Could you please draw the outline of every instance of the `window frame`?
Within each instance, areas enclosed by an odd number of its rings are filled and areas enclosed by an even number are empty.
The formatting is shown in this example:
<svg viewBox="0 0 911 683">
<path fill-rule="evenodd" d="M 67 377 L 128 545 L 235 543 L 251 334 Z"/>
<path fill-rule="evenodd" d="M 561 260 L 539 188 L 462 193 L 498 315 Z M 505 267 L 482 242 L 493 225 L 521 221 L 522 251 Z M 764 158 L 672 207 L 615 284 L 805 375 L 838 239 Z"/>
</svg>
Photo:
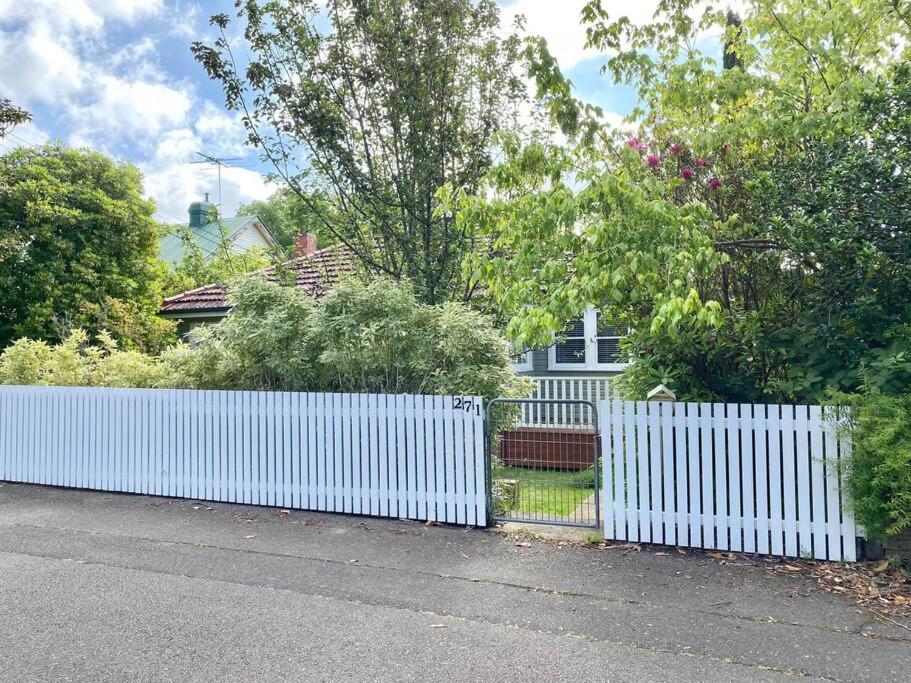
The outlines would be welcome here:
<svg viewBox="0 0 911 683">
<path fill-rule="evenodd" d="M 559 342 L 555 341 L 548 349 L 548 370 L 555 371 L 613 371 L 618 372 L 624 370 L 629 366 L 629 362 L 598 363 L 598 338 L 597 311 L 592 307 L 587 307 L 583 315 L 585 347 L 585 357 L 583 363 L 565 363 L 557 362 L 557 356 L 556 349 Z M 614 338 L 616 337 L 601 336 L 600 339 Z"/>
<path fill-rule="evenodd" d="M 514 362 L 512 365 L 514 372 L 529 372 L 533 371 L 533 365 L 532 350 L 527 350 L 515 355 L 520 356 L 524 359 L 520 362 Z"/>
</svg>

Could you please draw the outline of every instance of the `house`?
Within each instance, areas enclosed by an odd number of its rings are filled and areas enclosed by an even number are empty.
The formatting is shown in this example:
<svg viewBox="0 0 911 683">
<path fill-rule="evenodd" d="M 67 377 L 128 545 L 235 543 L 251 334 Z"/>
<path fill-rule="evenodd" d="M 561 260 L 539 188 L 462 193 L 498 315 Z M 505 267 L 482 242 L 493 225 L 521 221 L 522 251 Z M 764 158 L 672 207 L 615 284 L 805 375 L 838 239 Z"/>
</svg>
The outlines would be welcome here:
<svg viewBox="0 0 911 683">
<path fill-rule="evenodd" d="M 226 249 L 233 253 L 241 253 L 253 247 L 259 247 L 265 250 L 277 246 L 277 241 L 262 221 L 256 216 L 238 216 L 231 218 L 217 218 L 216 207 L 208 201 L 208 192 L 203 201 L 191 203 L 188 209 L 189 221 L 187 225 L 175 226 L 174 230 L 162 238 L 160 245 L 161 259 L 176 267 L 183 259 L 186 254 L 188 240 L 198 245 L 204 259 L 209 260 L 222 250 Z"/>
<path fill-rule="evenodd" d="M 527 351 L 519 356 L 514 367 L 518 374 L 530 376 L 537 384 L 536 398 L 553 399 L 582 399 L 596 402 L 608 396 L 610 379 L 627 367 L 619 347 L 622 331 L 604 323 L 595 309 L 589 308 L 580 319 L 571 321 L 555 343 L 546 348 Z M 357 271 L 352 252 L 342 244 L 317 250 L 315 235 L 298 235 L 293 258 L 282 265 L 294 273 L 297 285 L 318 298 L 341 277 Z M 162 317 L 178 321 L 178 331 L 182 336 L 197 325 L 217 322 L 227 315 L 230 308 L 226 298 L 225 284 L 213 283 L 165 299 L 159 312 Z M 275 266 L 262 271 L 271 279 L 275 277 Z"/>
<path fill-rule="evenodd" d="M 346 246 L 339 244 L 317 250 L 316 236 L 308 233 L 297 237 L 294 247 L 294 257 L 282 263 L 280 268 L 294 274 L 296 285 L 318 299 L 340 278 L 355 274 L 357 270 L 352 253 Z M 159 311 L 162 317 L 178 321 L 178 334 L 185 335 L 196 325 L 215 323 L 225 317 L 231 308 L 227 300 L 226 286 L 222 283 L 212 283 L 165 299 Z M 260 271 L 270 280 L 275 280 L 277 267 L 271 266 Z"/>
<path fill-rule="evenodd" d="M 546 348 L 529 350 L 519 354 L 514 365 L 516 373 L 534 378 L 537 388 L 533 398 L 563 400 L 581 399 L 595 403 L 608 397 L 611 378 L 615 377 L 629 365 L 623 356 L 619 343 L 625 332 L 601 319 L 600 314 L 592 307 L 588 307 L 582 317 L 570 322 L 555 342 Z M 552 413 L 526 410 L 526 422 L 531 426 L 537 426 L 545 414 L 552 416 L 545 421 L 550 425 L 554 421 Z"/>
</svg>

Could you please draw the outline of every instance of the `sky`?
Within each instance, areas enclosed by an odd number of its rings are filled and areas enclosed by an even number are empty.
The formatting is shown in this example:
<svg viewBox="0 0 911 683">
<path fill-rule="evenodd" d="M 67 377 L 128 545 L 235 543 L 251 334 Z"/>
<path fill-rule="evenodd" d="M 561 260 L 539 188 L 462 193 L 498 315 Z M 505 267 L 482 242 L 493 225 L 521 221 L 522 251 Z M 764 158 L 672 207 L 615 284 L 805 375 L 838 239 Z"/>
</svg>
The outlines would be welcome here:
<svg viewBox="0 0 911 683">
<path fill-rule="evenodd" d="M 238 117 L 224 109 L 221 86 L 210 81 L 190 53 L 190 42 L 213 37 L 207 18 L 216 12 L 232 12 L 234 0 L 31 0 L 0 0 L 0 95 L 32 111 L 33 122 L 16 128 L 9 137 L 0 141 L 0 154 L 16 146 L 59 140 L 69 145 L 90 147 L 137 165 L 144 174 L 146 194 L 156 200 L 159 220 L 170 223 L 186 221 L 186 207 L 208 191 L 217 202 L 217 174 L 213 165 L 198 163 L 198 151 L 216 157 L 240 158 L 222 170 L 222 215 L 233 216 L 239 203 L 265 198 L 275 189 L 261 173 L 268 169 L 258 162 L 255 151 L 243 145 L 244 131 Z M 525 16 L 527 33 L 545 36 L 563 71 L 575 82 L 578 96 L 599 105 L 620 118 L 636 104 L 629 88 L 613 86 L 599 71 L 605 56 L 584 48 L 585 34 L 578 17 L 585 0 L 500 0 L 503 21 L 510 24 L 517 13 Z M 637 22 L 648 19 L 656 0 L 605 0 Z"/>
</svg>

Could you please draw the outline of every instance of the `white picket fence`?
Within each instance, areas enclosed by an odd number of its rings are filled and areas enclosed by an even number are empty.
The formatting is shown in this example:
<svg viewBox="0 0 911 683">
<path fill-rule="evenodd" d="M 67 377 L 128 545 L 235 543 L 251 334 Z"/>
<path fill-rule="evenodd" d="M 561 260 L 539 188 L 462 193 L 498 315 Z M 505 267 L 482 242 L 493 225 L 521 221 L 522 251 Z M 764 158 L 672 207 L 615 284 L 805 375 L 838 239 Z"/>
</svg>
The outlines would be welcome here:
<svg viewBox="0 0 911 683">
<path fill-rule="evenodd" d="M 205 500 L 427 520 L 486 526 L 485 478 L 482 399 L 475 397 L 223 391 L 209 391 L 1 386 L 0 391 L 0 480 Z"/>
<path fill-rule="evenodd" d="M 583 377 L 549 377 L 531 376 L 535 383 L 535 392 L 528 398 L 563 401 L 556 404 L 521 404 L 522 413 L 521 420 L 516 426 L 532 428 L 547 427 L 570 427 L 593 424 L 592 410 L 582 405 L 569 403 L 569 401 L 588 401 L 597 406 L 602 401 L 610 398 L 609 379 L 603 376 Z"/>
<path fill-rule="evenodd" d="M 605 537 L 614 539 L 829 560 L 856 560 L 856 528 L 841 485 L 842 463 L 851 445 L 838 435 L 835 423 L 821 406 L 769 405 L 604 401 L 599 408 L 602 431 Z"/>
</svg>

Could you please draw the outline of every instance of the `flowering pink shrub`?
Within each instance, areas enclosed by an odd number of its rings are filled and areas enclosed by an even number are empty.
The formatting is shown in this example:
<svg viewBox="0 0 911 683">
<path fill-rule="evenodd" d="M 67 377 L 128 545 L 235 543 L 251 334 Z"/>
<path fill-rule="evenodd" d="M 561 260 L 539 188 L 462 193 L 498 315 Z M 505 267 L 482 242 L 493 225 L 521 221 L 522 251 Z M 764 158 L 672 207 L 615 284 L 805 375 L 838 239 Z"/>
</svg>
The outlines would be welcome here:
<svg viewBox="0 0 911 683">
<path fill-rule="evenodd" d="M 628 140 L 626 144 L 631 148 L 637 152 L 641 154 L 645 150 L 645 146 L 640 142 L 638 138 L 634 137 Z"/>
</svg>

